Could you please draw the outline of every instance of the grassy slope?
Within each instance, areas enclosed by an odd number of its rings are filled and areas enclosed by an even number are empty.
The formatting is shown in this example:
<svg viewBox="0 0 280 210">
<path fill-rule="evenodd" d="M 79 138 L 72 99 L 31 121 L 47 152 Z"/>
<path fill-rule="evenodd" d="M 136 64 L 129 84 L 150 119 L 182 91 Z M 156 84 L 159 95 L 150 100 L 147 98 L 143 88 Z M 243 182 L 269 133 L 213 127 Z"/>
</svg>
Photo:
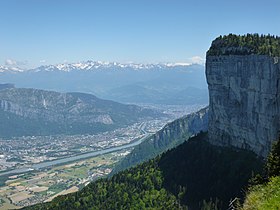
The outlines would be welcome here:
<svg viewBox="0 0 280 210">
<path fill-rule="evenodd" d="M 242 209 L 245 210 L 273 210 L 280 209 L 280 176 L 277 176 L 277 177 L 270 178 L 272 179 L 266 184 L 261 185 L 257 185 L 253 187 L 252 188 L 247 196 Z"/>
<path fill-rule="evenodd" d="M 280 209 L 280 139 L 273 143 L 272 149 L 266 160 L 266 164 L 265 165 L 263 174 L 256 176 L 252 182 L 255 185 L 252 185 L 247 193 L 245 201 L 242 210 L 261 210 Z"/>
</svg>

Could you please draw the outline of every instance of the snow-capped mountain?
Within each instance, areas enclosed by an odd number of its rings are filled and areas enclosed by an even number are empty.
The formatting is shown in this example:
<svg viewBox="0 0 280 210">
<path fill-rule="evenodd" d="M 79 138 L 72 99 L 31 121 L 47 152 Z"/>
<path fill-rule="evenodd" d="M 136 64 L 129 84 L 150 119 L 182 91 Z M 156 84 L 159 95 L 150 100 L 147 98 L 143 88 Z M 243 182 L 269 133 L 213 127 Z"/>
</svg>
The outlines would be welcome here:
<svg viewBox="0 0 280 210">
<path fill-rule="evenodd" d="M 92 61 L 85 61 L 87 62 L 69 63 L 65 63 L 54 65 L 47 65 L 41 66 L 31 70 L 36 72 L 43 71 L 62 71 L 69 72 L 74 70 L 93 71 L 91 70 L 102 69 L 130 69 L 139 70 L 144 69 L 142 70 L 153 69 L 161 69 L 174 67 L 179 66 L 188 66 L 192 64 L 186 63 L 168 63 L 160 64 L 162 63 L 156 64 L 151 64 L 131 63 L 124 63 L 112 62 Z"/>
<path fill-rule="evenodd" d="M 19 67 L 4 66 L 0 66 L 0 73 L 7 72 L 25 72 L 29 71 L 33 72 L 37 72 L 48 71 L 46 72 L 60 71 L 67 72 L 80 70 L 85 71 L 91 71 L 99 69 L 99 70 L 104 69 L 120 69 L 141 70 L 162 69 L 168 69 L 176 67 L 186 67 L 191 65 L 193 64 L 187 63 L 159 63 L 153 64 L 131 63 L 125 63 L 113 62 L 93 61 L 90 60 L 88 61 L 73 63 L 62 63 L 54 65 L 43 65 L 33 69 L 25 70 L 27 69 L 22 69 Z"/>
</svg>

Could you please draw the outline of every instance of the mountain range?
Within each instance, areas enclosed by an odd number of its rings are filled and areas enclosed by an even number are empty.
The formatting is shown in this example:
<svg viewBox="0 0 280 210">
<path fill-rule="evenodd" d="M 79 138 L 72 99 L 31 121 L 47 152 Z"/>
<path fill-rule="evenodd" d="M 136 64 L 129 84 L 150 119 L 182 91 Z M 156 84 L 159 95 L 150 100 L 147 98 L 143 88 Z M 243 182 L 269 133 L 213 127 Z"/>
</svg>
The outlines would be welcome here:
<svg viewBox="0 0 280 210">
<path fill-rule="evenodd" d="M 149 70 L 162 69 L 178 67 L 183 67 L 190 66 L 193 64 L 187 63 L 160 63 L 152 64 L 130 63 L 108 62 L 99 61 L 95 61 L 89 60 L 87 61 L 80 62 L 74 63 L 62 63 L 54 65 L 43 65 L 36 68 L 28 69 L 21 68 L 16 66 L 0 66 L 0 72 L 22 72 L 27 71 L 31 72 L 50 71 L 63 71 L 68 72 L 77 70 L 90 71 L 94 71 L 98 69 L 108 69 L 112 68 L 117 69 L 132 69 L 137 70 L 144 69 Z"/>
<path fill-rule="evenodd" d="M 165 64 L 137 64 L 131 63 L 127 64 L 93 61 L 87 61 L 76 63 L 64 63 L 56 65 L 45 65 L 34 69 L 24 70 L 17 67 L 0 67 L 0 83 L 10 83 L 14 84 L 18 87 L 25 88 L 33 88 L 64 92 L 81 92 L 93 94 L 101 98 L 117 101 L 123 103 L 144 103 L 178 105 L 193 104 L 208 104 L 208 92 L 204 70 L 204 66 L 196 64 L 192 65 L 181 63 L 173 64 L 169 63 Z"/>
</svg>

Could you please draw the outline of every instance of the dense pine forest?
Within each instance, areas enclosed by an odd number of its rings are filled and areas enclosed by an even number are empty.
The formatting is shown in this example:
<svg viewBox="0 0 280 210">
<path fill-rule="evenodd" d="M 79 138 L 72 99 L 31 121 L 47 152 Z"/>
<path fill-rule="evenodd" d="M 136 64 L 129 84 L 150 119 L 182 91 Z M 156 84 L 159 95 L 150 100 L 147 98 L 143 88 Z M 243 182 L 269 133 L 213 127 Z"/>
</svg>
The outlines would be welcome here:
<svg viewBox="0 0 280 210">
<path fill-rule="evenodd" d="M 261 55 L 267 55 L 275 57 L 280 57 L 280 37 L 271 35 L 264 35 L 254 34 L 240 35 L 228 34 L 230 35 L 221 36 L 217 38 L 213 41 L 211 46 L 207 53 L 207 56 L 226 55 L 248 55 L 252 54 Z"/>
</svg>

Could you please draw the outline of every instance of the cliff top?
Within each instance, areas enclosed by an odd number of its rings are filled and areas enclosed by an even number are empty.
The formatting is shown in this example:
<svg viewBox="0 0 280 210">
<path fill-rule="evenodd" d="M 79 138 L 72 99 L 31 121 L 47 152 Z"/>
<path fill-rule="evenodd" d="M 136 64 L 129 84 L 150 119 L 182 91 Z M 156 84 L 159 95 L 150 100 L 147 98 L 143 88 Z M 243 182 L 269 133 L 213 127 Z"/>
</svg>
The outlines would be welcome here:
<svg viewBox="0 0 280 210">
<path fill-rule="evenodd" d="M 264 35 L 254 34 L 240 35 L 230 34 L 228 35 L 220 36 L 213 41 L 210 48 L 207 52 L 207 56 L 228 55 L 249 55 L 253 54 L 262 55 L 267 55 L 275 57 L 280 57 L 280 37 L 271 35 Z"/>
</svg>

